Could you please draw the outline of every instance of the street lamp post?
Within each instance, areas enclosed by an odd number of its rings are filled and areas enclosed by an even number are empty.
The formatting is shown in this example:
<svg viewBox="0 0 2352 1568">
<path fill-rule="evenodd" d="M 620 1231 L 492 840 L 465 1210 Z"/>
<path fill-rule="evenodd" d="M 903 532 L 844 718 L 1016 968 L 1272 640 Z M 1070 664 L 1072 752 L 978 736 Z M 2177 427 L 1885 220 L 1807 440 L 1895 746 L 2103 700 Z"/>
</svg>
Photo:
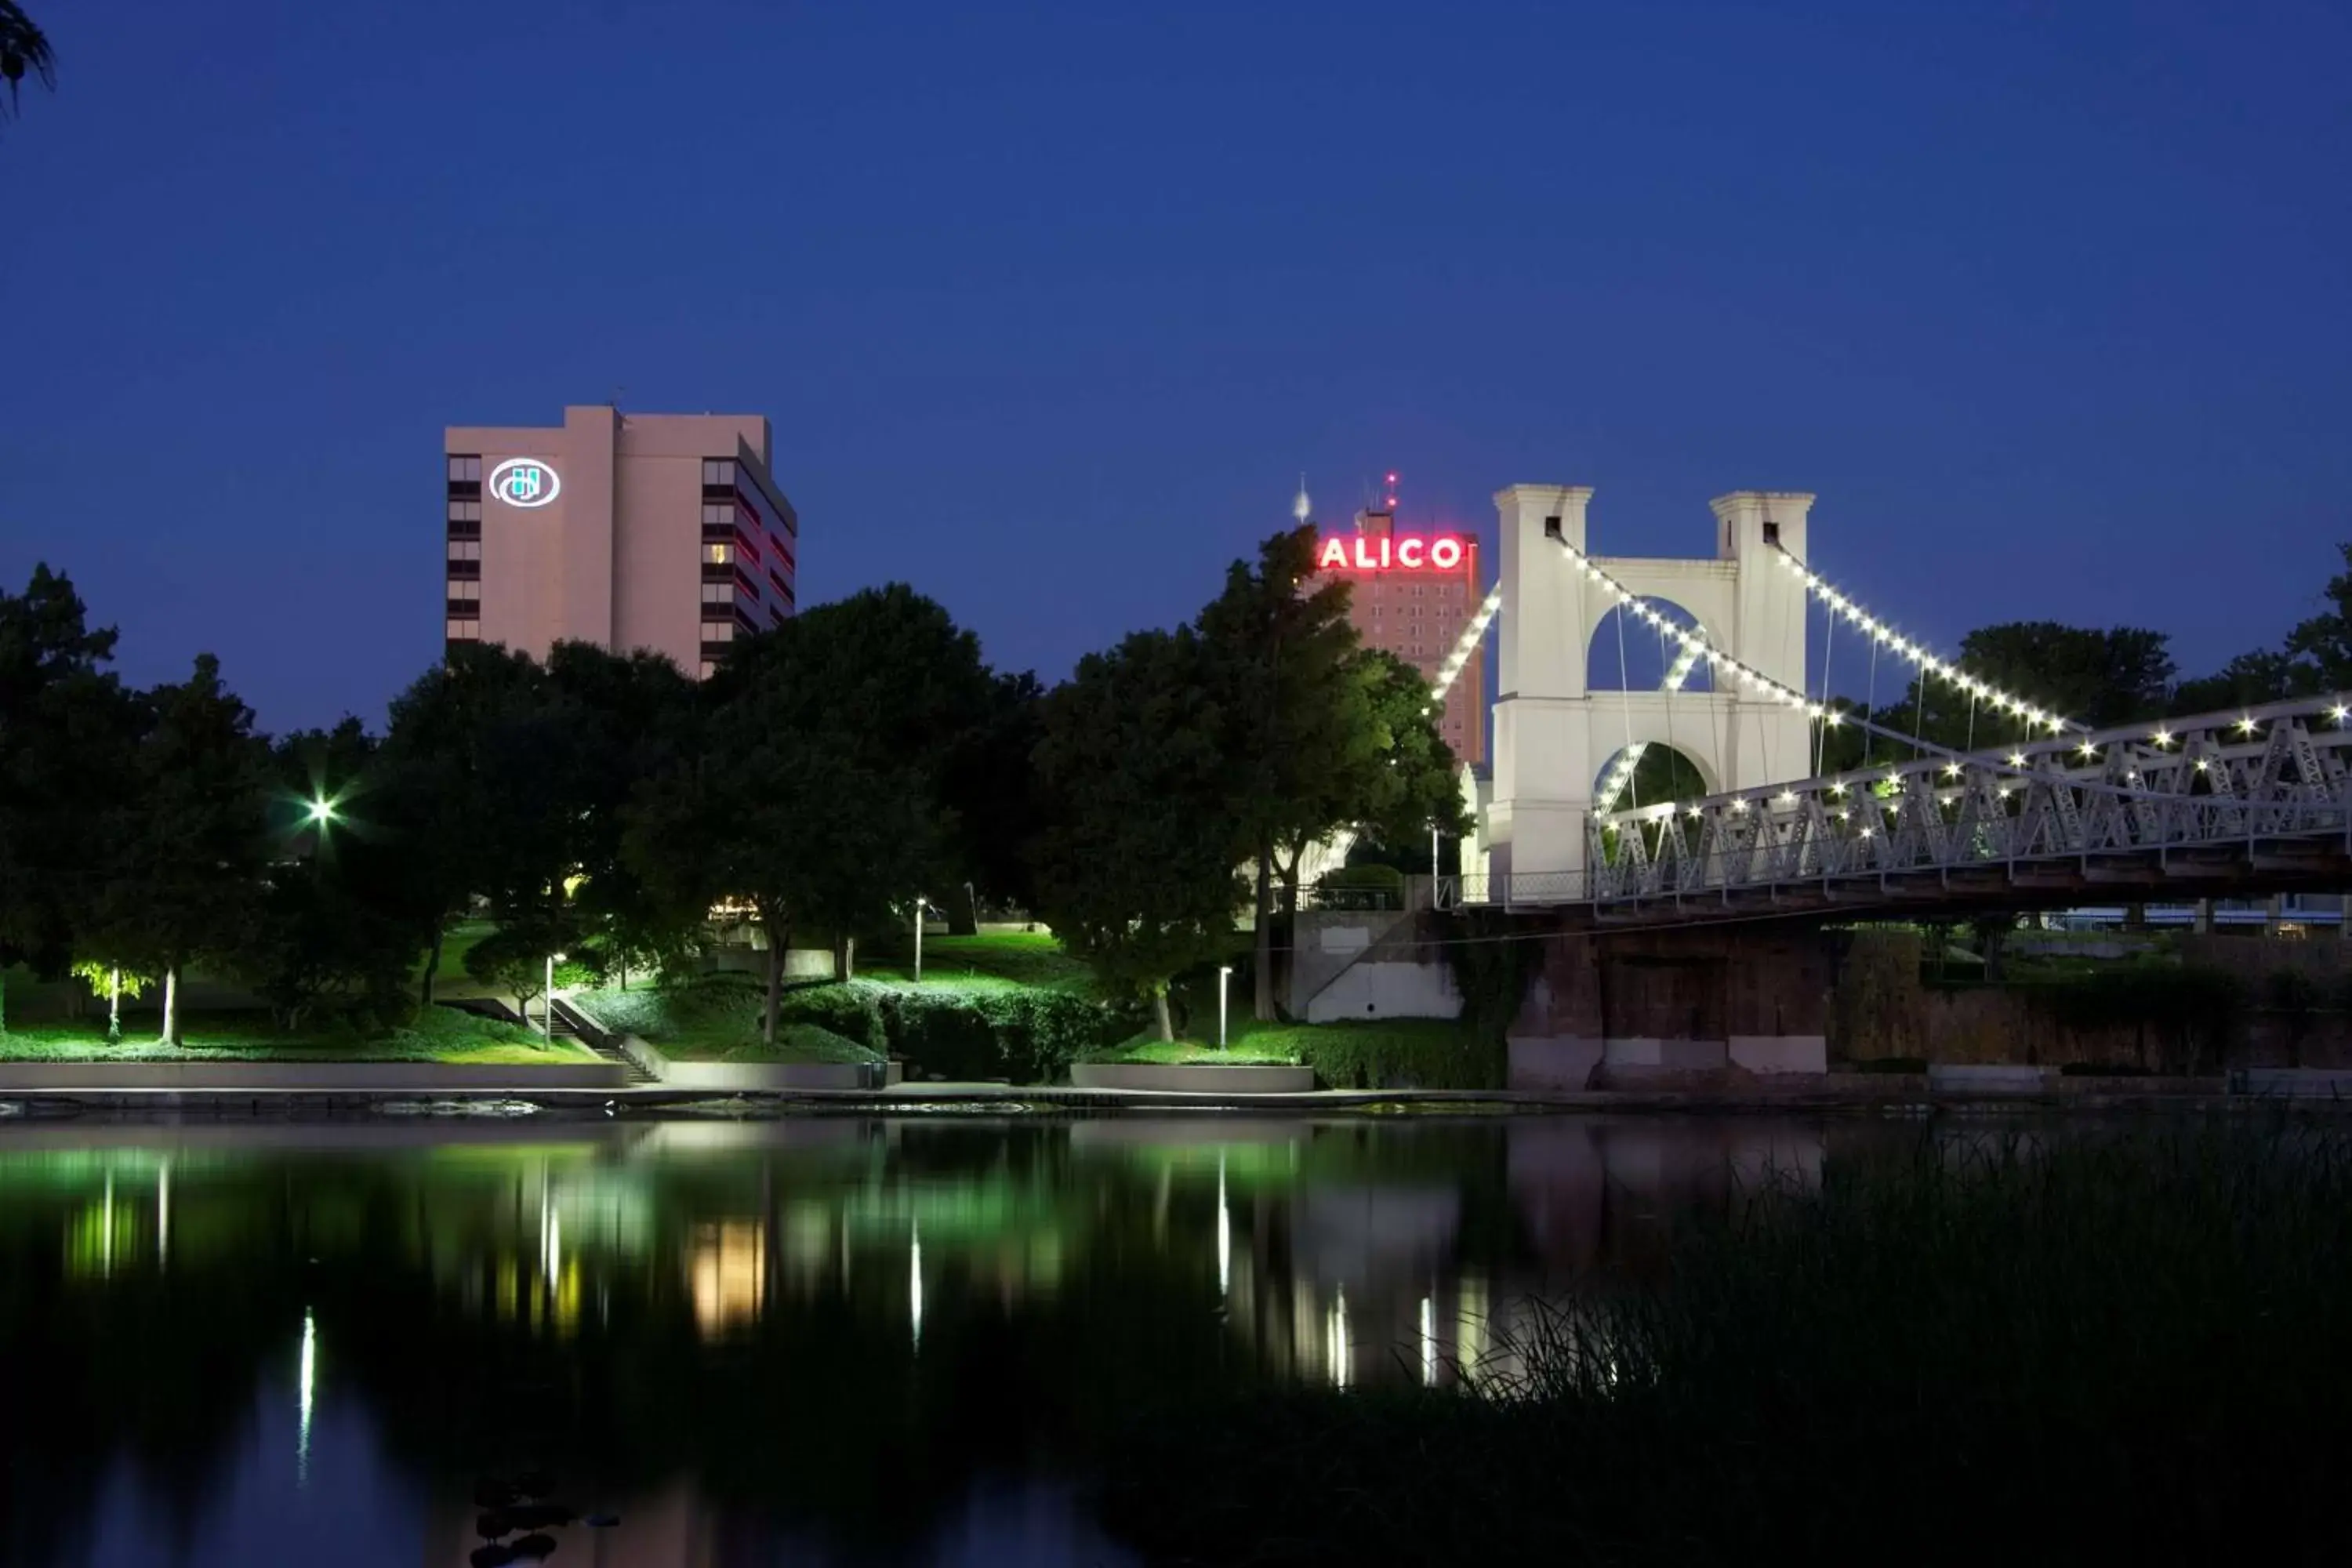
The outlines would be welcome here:
<svg viewBox="0 0 2352 1568">
<path fill-rule="evenodd" d="M 551 1044 L 552 1031 L 552 1009 L 553 973 L 556 963 L 564 960 L 567 955 L 560 952 L 550 953 L 546 961 L 542 1005 L 542 1038 Z"/>
<path fill-rule="evenodd" d="M 924 900 L 919 894 L 914 902 L 913 932 L 913 982 L 919 984 L 921 981 L 922 964 L 922 950 L 924 918 Z"/>
<path fill-rule="evenodd" d="M 1221 965 L 1219 969 L 1218 1048 L 1225 1049 L 1227 1043 L 1227 995 L 1228 979 L 1233 971 L 1231 965 Z"/>
<path fill-rule="evenodd" d="M 306 808 L 305 815 L 314 832 L 312 864 L 314 877 L 323 878 L 322 853 L 329 826 L 338 819 L 333 802 L 323 796 L 314 796 Z"/>
</svg>

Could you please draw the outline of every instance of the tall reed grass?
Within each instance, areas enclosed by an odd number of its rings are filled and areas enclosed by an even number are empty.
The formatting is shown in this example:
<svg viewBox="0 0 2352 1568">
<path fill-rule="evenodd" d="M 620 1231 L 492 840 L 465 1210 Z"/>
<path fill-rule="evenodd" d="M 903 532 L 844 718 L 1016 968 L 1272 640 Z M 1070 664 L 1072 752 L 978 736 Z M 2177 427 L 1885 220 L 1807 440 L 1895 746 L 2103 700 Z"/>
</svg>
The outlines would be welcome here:
<svg viewBox="0 0 2352 1568">
<path fill-rule="evenodd" d="M 1831 1163 L 1816 1190 L 1772 1184 L 1676 1241 L 1664 1279 L 1539 1308 L 1516 1347 L 1516 1373 L 1477 1380 L 1475 1393 L 1303 1394 L 1157 1415 L 1105 1466 L 1107 1516 L 1157 1561 L 1251 1563 L 1523 1562 L 1618 1563 L 2344 1561 L 2352 1521 L 2352 1139 L 2323 1128 L 2097 1131 L 2051 1144 L 2001 1138 Z"/>
</svg>

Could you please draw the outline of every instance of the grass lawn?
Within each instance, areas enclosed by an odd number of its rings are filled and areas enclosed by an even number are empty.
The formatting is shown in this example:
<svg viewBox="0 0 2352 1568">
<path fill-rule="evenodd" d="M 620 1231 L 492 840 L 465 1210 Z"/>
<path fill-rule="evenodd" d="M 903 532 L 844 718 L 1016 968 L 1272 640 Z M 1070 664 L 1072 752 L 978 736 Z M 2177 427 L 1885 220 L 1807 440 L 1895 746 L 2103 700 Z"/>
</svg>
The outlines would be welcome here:
<svg viewBox="0 0 2352 1568">
<path fill-rule="evenodd" d="M 1315 1068 L 1320 1086 L 1333 1088 L 1490 1089 L 1503 1086 L 1504 1067 L 1498 1044 L 1480 1041 L 1462 1023 L 1443 1019 L 1404 1018 L 1323 1023 L 1259 1022 L 1250 1016 L 1252 997 L 1239 983 L 1227 993 L 1227 1047 L 1214 1046 L 1217 1014 L 1216 979 L 1213 973 L 1189 978 L 1172 988 L 1171 1003 L 1181 1037 L 1173 1042 L 1160 1042 L 1147 1031 L 1086 1056 L 1089 1062 L 1146 1064 L 1305 1065 Z"/>
<path fill-rule="evenodd" d="M 1112 1047 L 1088 1054 L 1084 1059 L 1092 1063 L 1152 1065 L 1297 1065 L 1300 1059 L 1297 1045 L 1285 1041 L 1235 1040 L 1227 1047 L 1189 1040 L 1163 1042 L 1147 1036 L 1139 1036 Z"/>
<path fill-rule="evenodd" d="M 498 930 L 495 921 L 484 920 L 464 920 L 451 925 L 444 934 L 439 963 L 435 974 L 436 993 L 465 994 L 478 993 L 482 988 L 468 976 L 464 964 L 470 949 Z M 412 967 L 410 976 L 412 987 L 421 983 L 428 954 L 420 951 Z"/>
<path fill-rule="evenodd" d="M 771 1049 L 761 1038 L 764 1002 L 761 982 L 748 974 L 723 973 L 701 977 L 687 987 L 637 986 L 626 991 L 610 988 L 575 994 L 572 1000 L 605 1026 L 639 1037 L 673 1059 L 694 1061 L 814 1063 L 878 1063 L 882 1057 L 853 1039 L 804 1019 L 780 1022 L 778 1045 Z M 795 986 L 788 997 L 810 988 Z"/>
<path fill-rule="evenodd" d="M 962 988 L 982 993 L 1030 989 L 1090 992 L 1091 975 L 1084 963 L 1067 954 L 1049 931 L 925 937 L 922 985 Z M 870 963 L 862 953 L 856 966 L 856 978 L 911 984 L 911 943 L 904 950 L 876 956 Z"/>
<path fill-rule="evenodd" d="M 282 1033 L 264 1013 L 191 1013 L 184 1021 L 185 1044 L 173 1048 L 153 1039 L 158 1016 L 145 1011 L 125 1015 L 125 1038 L 118 1045 L 105 1041 L 102 1019 L 35 1025 L 0 1034 L 0 1060 L 74 1062 L 181 1061 L 420 1062 L 518 1066 L 577 1065 L 600 1059 L 572 1041 L 558 1040 L 548 1046 L 532 1031 L 437 1006 L 406 1027 L 373 1034 L 332 1027 Z"/>
</svg>

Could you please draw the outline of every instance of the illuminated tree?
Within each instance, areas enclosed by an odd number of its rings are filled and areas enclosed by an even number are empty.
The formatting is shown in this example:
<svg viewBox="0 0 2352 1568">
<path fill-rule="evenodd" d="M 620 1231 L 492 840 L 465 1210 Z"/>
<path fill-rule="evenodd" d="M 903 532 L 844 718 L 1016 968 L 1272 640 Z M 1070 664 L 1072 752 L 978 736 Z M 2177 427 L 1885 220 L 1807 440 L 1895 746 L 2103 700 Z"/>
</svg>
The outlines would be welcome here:
<svg viewBox="0 0 2352 1568">
<path fill-rule="evenodd" d="M 1255 1012 L 1262 1021 L 1276 1016 L 1273 887 L 1276 846 L 1320 837 L 1355 815 L 1333 790 L 1334 775 L 1354 778 L 1372 742 L 1369 689 L 1351 666 L 1359 638 L 1348 617 L 1349 588 L 1336 579 L 1302 593 L 1316 570 L 1315 531 L 1304 526 L 1265 539 L 1255 564 L 1237 560 L 1229 566 L 1225 589 L 1201 613 L 1196 625 L 1216 696 L 1226 783 L 1220 815 L 1232 825 L 1234 858 L 1252 861 L 1255 873 Z"/>
<path fill-rule="evenodd" d="M 1083 658 L 1072 680 L 1047 696 L 1037 763 L 1047 826 L 1038 841 L 1036 866 L 1040 910 L 1066 947 L 1089 964 L 1107 985 L 1150 999 L 1160 1039 L 1173 1038 L 1166 992 L 1177 973 L 1230 952 L 1243 889 L 1236 871 L 1228 730 L 1209 647 L 1190 630 L 1135 633 L 1112 650 Z"/>
<path fill-rule="evenodd" d="M 118 1043 L 121 1038 L 121 1002 L 126 995 L 135 1000 L 153 983 L 153 977 L 123 968 L 121 964 L 97 961 L 81 961 L 72 966 L 71 973 L 85 982 L 94 992 L 107 996 L 109 1004 L 108 1040 Z"/>
<path fill-rule="evenodd" d="M 20 962 L 55 976 L 70 962 L 77 934 L 91 923 L 91 902 L 104 884 L 100 854 L 115 797 L 127 786 L 136 708 L 107 665 L 117 638 L 113 629 L 91 629 L 69 579 L 41 565 L 22 595 L 0 594 L 0 966 Z"/>
<path fill-rule="evenodd" d="M 692 734 L 631 805 L 624 858 L 665 906 L 707 910 L 725 897 L 740 898 L 753 908 L 768 946 L 762 1039 L 774 1045 L 786 953 L 797 927 L 849 934 L 893 921 L 893 909 L 950 867 L 950 816 L 943 799 L 948 761 L 986 705 L 988 679 L 973 637 L 956 627 L 942 607 L 899 584 L 808 610 L 773 629 L 739 643 L 701 692 Z"/>
<path fill-rule="evenodd" d="M 200 655 L 187 681 L 154 688 L 141 698 L 145 721 L 132 754 L 130 797 L 120 805 L 103 844 L 106 884 L 93 925 L 106 952 L 161 976 L 163 1007 L 162 1039 L 181 1044 L 180 981 L 190 961 L 213 954 L 232 958 L 258 906 L 268 850 L 265 805 L 269 781 L 268 747 L 253 732 L 253 712 L 221 682 L 216 658 Z"/>
<path fill-rule="evenodd" d="M 1300 826 L 1276 844 L 1276 867 L 1286 891 L 1286 908 L 1297 907 L 1301 859 L 1307 847 L 1337 826 L 1354 830 L 1359 838 L 1349 860 L 1376 859 L 1413 874 L 1427 870 L 1431 832 L 1457 836 L 1467 827 L 1458 761 L 1439 732 L 1429 681 L 1416 668 L 1385 650 L 1365 647 L 1351 658 L 1349 669 L 1365 695 L 1360 712 L 1352 702 L 1342 712 L 1347 721 L 1320 787 L 1325 799 L 1301 821 L 1321 816 L 1327 826 L 1311 836 Z"/>
</svg>

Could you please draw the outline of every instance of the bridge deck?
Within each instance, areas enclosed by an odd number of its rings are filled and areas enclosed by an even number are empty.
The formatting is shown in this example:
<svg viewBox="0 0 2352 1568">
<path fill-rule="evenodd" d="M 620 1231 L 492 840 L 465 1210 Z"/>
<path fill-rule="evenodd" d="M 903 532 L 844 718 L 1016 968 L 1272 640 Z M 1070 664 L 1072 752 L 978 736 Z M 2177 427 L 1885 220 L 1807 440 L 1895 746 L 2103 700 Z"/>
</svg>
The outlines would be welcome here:
<svg viewBox="0 0 2352 1568">
<path fill-rule="evenodd" d="M 1680 923 L 1831 912 L 1941 914 L 1979 909 L 2060 908 L 2086 901 L 2152 901 L 2352 889 L 2352 699 L 2336 695 L 2037 741 L 1991 752 L 1927 755 L 1854 772 L 1602 815 L 1589 822 L 1586 869 L 1445 879 L 1439 901 L 1559 908 L 1598 925 Z"/>
</svg>

